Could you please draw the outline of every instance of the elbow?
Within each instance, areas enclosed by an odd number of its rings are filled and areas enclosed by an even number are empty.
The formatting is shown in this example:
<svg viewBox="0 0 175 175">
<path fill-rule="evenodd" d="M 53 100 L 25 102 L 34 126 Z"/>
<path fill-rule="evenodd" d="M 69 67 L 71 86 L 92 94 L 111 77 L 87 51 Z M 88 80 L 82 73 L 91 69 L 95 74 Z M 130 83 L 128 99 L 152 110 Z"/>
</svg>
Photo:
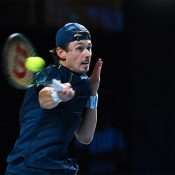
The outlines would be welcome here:
<svg viewBox="0 0 175 175">
<path fill-rule="evenodd" d="M 93 138 L 94 137 L 88 137 L 84 138 L 86 137 L 80 138 L 82 137 L 77 137 L 77 140 L 82 144 L 88 145 L 92 142 Z"/>
<path fill-rule="evenodd" d="M 74 132 L 76 138 L 79 143 L 87 145 L 91 143 L 93 139 L 94 135 L 93 133 L 84 132 L 80 132 L 80 130 L 76 130 L 75 133 Z"/>
</svg>

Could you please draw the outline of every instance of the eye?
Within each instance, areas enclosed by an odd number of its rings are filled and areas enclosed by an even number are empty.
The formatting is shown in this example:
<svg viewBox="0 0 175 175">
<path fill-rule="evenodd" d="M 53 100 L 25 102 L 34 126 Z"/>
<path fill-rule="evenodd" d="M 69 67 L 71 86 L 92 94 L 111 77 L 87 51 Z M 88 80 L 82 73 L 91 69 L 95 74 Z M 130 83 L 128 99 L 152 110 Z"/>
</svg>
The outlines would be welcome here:
<svg viewBox="0 0 175 175">
<path fill-rule="evenodd" d="M 82 46 L 80 46 L 76 48 L 77 51 L 82 52 L 85 48 Z"/>
<path fill-rule="evenodd" d="M 87 50 L 91 51 L 92 47 L 90 46 L 86 48 L 88 49 Z"/>
</svg>

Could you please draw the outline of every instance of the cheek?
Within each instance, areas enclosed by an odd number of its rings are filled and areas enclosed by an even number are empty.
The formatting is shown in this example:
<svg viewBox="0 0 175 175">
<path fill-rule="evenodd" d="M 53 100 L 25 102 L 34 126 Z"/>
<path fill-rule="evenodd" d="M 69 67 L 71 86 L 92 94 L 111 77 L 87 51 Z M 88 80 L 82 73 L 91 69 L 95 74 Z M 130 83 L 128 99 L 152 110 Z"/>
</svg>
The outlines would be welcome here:
<svg viewBox="0 0 175 175">
<path fill-rule="evenodd" d="M 73 62 L 77 62 L 81 61 L 82 55 L 81 53 L 74 53 L 71 58 L 72 63 Z"/>
<path fill-rule="evenodd" d="M 80 64 L 82 59 L 83 59 L 84 55 L 84 53 L 82 52 L 72 52 L 68 55 L 67 60 L 69 63 L 70 64 L 74 66 L 75 67 L 76 67 Z"/>
<path fill-rule="evenodd" d="M 69 66 L 73 68 L 74 67 L 75 68 L 80 65 L 79 64 L 81 61 L 81 59 L 78 55 L 74 54 L 73 56 L 72 54 L 72 58 L 71 56 L 67 62 L 69 65 Z"/>
</svg>

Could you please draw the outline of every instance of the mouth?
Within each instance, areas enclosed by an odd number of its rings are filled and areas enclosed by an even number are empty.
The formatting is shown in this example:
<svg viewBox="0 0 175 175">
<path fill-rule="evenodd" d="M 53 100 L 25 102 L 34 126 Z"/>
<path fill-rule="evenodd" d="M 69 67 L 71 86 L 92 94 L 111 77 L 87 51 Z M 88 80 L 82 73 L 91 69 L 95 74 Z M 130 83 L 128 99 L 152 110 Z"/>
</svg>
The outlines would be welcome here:
<svg viewBox="0 0 175 175">
<path fill-rule="evenodd" d="M 85 65 L 89 64 L 89 62 L 82 62 L 81 65 Z"/>
<path fill-rule="evenodd" d="M 85 62 L 83 62 L 79 65 L 83 66 L 81 67 L 87 71 L 89 68 L 89 62 L 87 61 Z"/>
<path fill-rule="evenodd" d="M 85 65 L 89 64 L 89 61 L 85 61 L 81 62 L 81 64 Z"/>
<path fill-rule="evenodd" d="M 89 66 L 89 61 L 84 61 L 86 62 L 81 62 L 81 65 L 88 66 Z"/>
</svg>

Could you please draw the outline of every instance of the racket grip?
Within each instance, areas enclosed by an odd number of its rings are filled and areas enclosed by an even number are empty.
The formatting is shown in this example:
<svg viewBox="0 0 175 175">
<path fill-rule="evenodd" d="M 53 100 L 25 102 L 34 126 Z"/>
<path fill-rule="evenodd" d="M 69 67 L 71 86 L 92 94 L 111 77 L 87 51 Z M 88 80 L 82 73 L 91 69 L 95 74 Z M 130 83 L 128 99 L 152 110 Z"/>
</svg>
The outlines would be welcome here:
<svg viewBox="0 0 175 175">
<path fill-rule="evenodd" d="M 57 91 L 63 91 L 64 89 L 64 84 L 61 83 L 60 80 L 52 79 L 51 87 L 52 87 Z"/>
</svg>

